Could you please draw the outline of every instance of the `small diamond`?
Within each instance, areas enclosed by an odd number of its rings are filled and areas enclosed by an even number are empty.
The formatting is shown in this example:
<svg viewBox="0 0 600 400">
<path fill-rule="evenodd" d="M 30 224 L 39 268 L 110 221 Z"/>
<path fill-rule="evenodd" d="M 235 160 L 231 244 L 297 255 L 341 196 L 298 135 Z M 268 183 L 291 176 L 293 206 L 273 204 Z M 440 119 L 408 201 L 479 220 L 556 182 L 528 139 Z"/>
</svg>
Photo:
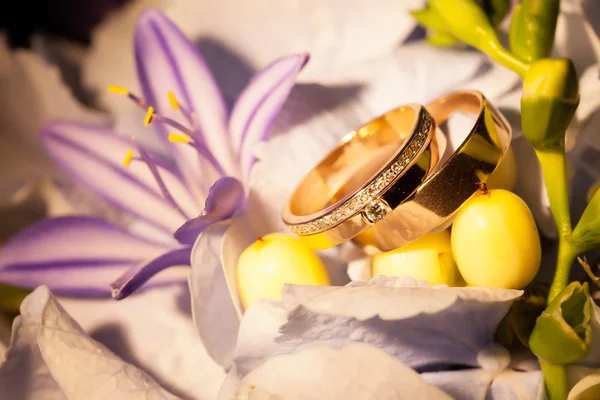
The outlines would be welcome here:
<svg viewBox="0 0 600 400">
<path fill-rule="evenodd" d="M 356 211 L 359 205 L 359 199 L 355 197 L 349 201 L 347 205 L 349 209 L 352 212 Z"/>
<path fill-rule="evenodd" d="M 372 223 L 376 223 L 384 218 L 390 210 L 390 208 L 385 201 L 380 199 L 376 199 L 367 205 L 364 211 L 364 214 L 368 221 Z"/>
</svg>

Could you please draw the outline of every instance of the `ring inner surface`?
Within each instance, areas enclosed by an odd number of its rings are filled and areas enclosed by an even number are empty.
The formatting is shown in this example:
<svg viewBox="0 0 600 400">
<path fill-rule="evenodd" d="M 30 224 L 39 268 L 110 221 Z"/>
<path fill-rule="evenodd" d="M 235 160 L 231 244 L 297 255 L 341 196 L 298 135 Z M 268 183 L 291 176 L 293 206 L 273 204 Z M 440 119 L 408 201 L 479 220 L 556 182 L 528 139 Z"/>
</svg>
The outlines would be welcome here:
<svg viewBox="0 0 600 400">
<path fill-rule="evenodd" d="M 306 177 L 297 188 L 290 202 L 290 211 L 297 216 L 306 216 L 319 213 L 326 209 L 344 201 L 370 183 L 376 175 L 388 165 L 402 149 L 415 124 L 417 116 L 416 111 L 409 107 L 401 107 L 385 114 L 344 137 L 343 142 L 314 169 Z"/>
</svg>

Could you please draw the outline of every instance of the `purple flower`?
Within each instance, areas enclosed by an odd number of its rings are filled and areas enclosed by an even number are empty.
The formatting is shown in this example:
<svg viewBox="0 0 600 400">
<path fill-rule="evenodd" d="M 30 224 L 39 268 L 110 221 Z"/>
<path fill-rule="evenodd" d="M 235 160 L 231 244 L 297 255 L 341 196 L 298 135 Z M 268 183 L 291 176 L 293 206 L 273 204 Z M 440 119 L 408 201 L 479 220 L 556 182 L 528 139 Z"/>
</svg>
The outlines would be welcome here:
<svg viewBox="0 0 600 400">
<path fill-rule="evenodd" d="M 154 124 L 175 165 L 105 127 L 67 121 L 56 121 L 42 128 L 42 141 L 49 155 L 79 183 L 122 211 L 124 216 L 133 216 L 133 223 L 124 223 L 125 229 L 90 216 L 73 216 L 43 220 L 20 233 L 0 249 L 0 282 L 28 288 L 47 285 L 57 294 L 92 297 L 112 295 L 115 299 L 123 299 L 167 267 L 189 265 L 191 247 L 199 233 L 212 224 L 231 218 L 245 202 L 250 172 L 255 160 L 253 151 L 257 144 L 266 139 L 269 128 L 289 95 L 297 74 L 307 62 L 309 56 L 301 54 L 278 59 L 253 77 L 229 112 L 211 73 L 195 47 L 169 19 L 156 10 L 147 10 L 138 20 L 135 35 L 135 58 L 143 99 L 122 88 L 115 89 L 147 110 L 146 125 Z M 173 268 L 152 279 L 150 284 L 160 285 L 183 281 L 188 274 Z M 106 277 L 117 278 L 110 286 Z M 137 235 L 131 232 L 137 226 Z"/>
</svg>

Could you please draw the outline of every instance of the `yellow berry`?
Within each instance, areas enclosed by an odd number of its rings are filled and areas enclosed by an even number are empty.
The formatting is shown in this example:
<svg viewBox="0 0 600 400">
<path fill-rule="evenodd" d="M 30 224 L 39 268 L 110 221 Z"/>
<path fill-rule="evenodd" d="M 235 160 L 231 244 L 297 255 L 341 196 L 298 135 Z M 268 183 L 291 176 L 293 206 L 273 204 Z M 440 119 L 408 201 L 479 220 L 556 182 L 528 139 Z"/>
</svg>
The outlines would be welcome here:
<svg viewBox="0 0 600 400">
<path fill-rule="evenodd" d="M 518 196 L 510 191 L 496 189 L 487 191 L 481 191 L 462 206 L 452 226 L 451 241 L 453 254 L 462 277 L 468 285 L 518 289 L 523 288 L 533 280 L 539 269 L 541 258 L 541 247 L 539 235 L 534 219 L 526 203 Z"/>
<path fill-rule="evenodd" d="M 398 249 L 375 255 L 373 259 L 373 275 L 396 276 L 409 276 L 418 280 L 426 280 L 430 285 L 443 284 L 456 287 L 461 281 L 459 272 L 452 256 L 451 239 L 448 230 L 430 234 Z"/>
<path fill-rule="evenodd" d="M 239 258 L 237 268 L 237 281 L 241 299 L 245 308 L 258 299 L 263 298 L 280 299 L 282 287 L 286 284 L 321 285 L 330 285 L 329 278 L 325 267 L 319 257 L 295 237 L 282 233 L 272 233 L 261 238 L 244 250 Z"/>
<path fill-rule="evenodd" d="M 512 190 L 516 187 L 517 173 L 517 166 L 515 154 L 510 146 L 509 146 L 503 158 L 498 166 L 488 179 L 486 183 L 489 189 L 499 189 Z"/>
</svg>

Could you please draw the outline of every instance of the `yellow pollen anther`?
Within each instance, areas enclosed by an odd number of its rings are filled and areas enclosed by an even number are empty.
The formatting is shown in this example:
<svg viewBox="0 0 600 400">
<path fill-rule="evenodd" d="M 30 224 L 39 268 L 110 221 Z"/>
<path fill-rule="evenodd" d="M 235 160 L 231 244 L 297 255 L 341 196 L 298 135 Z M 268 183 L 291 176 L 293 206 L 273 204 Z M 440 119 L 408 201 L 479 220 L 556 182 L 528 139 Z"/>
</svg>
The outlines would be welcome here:
<svg viewBox="0 0 600 400">
<path fill-rule="evenodd" d="M 134 155 L 133 150 L 129 149 L 130 150 L 127 150 L 126 154 L 122 163 L 124 167 L 128 167 L 131 163 Z"/>
<path fill-rule="evenodd" d="M 119 86 L 113 85 L 109 85 L 108 87 L 108 91 L 111 93 L 119 94 L 123 95 L 127 95 L 129 94 L 129 90 L 126 88 Z"/>
<path fill-rule="evenodd" d="M 171 91 L 169 91 L 168 94 L 168 98 L 171 105 L 174 110 L 179 110 L 180 108 L 180 106 L 176 98 L 174 93 Z"/>
<path fill-rule="evenodd" d="M 154 111 L 153 107 L 149 107 L 146 115 L 144 119 L 144 125 L 149 126 L 153 120 L 154 116 Z"/>
<path fill-rule="evenodd" d="M 170 133 L 168 137 L 168 141 L 175 143 L 190 143 L 192 139 L 189 135 L 182 134 L 176 133 Z"/>
</svg>

